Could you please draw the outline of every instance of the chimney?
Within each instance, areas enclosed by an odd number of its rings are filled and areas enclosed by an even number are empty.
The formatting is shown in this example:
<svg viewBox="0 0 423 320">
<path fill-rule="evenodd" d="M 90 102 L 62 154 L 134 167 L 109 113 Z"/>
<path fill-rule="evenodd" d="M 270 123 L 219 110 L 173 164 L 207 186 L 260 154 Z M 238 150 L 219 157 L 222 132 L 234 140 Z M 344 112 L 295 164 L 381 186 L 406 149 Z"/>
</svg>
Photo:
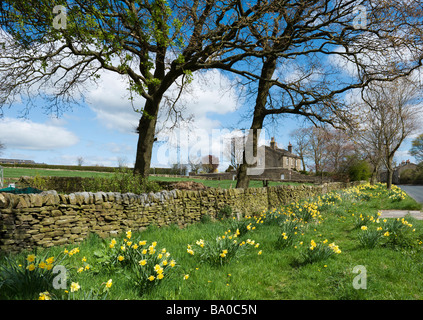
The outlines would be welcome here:
<svg viewBox="0 0 423 320">
<path fill-rule="evenodd" d="M 289 143 L 288 148 L 288 152 L 292 153 L 292 146 L 290 142 Z"/>
<path fill-rule="evenodd" d="M 272 149 L 276 149 L 277 147 L 277 145 L 275 141 L 274 137 L 271 138 L 270 146 Z"/>
</svg>

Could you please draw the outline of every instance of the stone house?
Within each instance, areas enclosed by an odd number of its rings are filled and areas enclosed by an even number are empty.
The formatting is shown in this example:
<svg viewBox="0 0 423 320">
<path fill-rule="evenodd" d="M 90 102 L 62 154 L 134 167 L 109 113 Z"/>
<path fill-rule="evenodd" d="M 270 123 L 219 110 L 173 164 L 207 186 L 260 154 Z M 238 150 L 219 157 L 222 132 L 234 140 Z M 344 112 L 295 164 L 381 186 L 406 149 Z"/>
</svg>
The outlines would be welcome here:
<svg viewBox="0 0 423 320">
<path fill-rule="evenodd" d="M 265 155 L 264 156 L 264 172 L 258 177 L 261 178 L 276 180 L 312 180 L 311 177 L 303 175 L 298 172 L 302 170 L 302 164 L 301 159 L 298 155 L 294 154 L 292 145 L 289 142 L 288 149 L 279 148 L 273 136 L 269 146 L 260 146 L 258 155 Z M 259 156 L 258 161 L 259 166 L 263 165 L 263 160 Z"/>
<path fill-rule="evenodd" d="M 394 169 L 392 180 L 393 185 L 394 184 L 400 184 L 401 174 L 403 172 L 409 169 L 414 170 L 418 167 L 417 166 L 416 164 L 410 162 L 410 160 L 406 160 L 408 161 L 403 161 L 396 167 Z M 388 172 L 385 170 L 380 173 L 380 181 L 386 183 L 387 181 Z"/>
<path fill-rule="evenodd" d="M 292 146 L 290 142 L 288 146 L 288 150 L 284 149 L 278 148 L 276 143 L 274 137 L 271 138 L 270 146 L 261 146 L 258 148 L 264 148 L 265 169 L 294 169 L 300 172 L 301 168 L 301 158 L 293 153 Z M 259 157 L 259 165 L 261 165 L 261 160 Z"/>
<path fill-rule="evenodd" d="M 257 156 L 258 166 L 260 173 L 256 175 L 251 175 L 251 179 L 264 180 L 284 180 L 307 181 L 315 181 L 314 177 L 305 175 L 298 172 L 302 170 L 302 164 L 301 159 L 298 155 L 294 154 L 292 145 L 289 143 L 287 151 L 286 149 L 278 148 L 273 136 L 269 146 L 265 145 L 259 146 L 258 149 Z M 210 178 L 221 179 L 235 179 L 236 174 L 235 170 L 230 172 L 213 173 L 203 174 L 196 174 L 196 176 L 206 176 Z M 195 174 L 189 173 L 192 177 Z"/>
</svg>

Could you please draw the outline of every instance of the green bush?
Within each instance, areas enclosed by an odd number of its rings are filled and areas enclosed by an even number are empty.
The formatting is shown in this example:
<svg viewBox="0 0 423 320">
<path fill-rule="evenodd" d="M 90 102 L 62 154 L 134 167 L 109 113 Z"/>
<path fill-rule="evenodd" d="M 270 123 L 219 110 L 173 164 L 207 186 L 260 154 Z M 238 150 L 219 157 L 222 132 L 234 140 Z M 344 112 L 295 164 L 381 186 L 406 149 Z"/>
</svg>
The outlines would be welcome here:
<svg viewBox="0 0 423 320">
<path fill-rule="evenodd" d="M 367 161 L 363 160 L 359 160 L 353 162 L 348 169 L 348 171 L 349 177 L 351 181 L 358 181 L 367 180 L 370 178 L 371 174 L 371 170 L 370 166 Z"/>
<path fill-rule="evenodd" d="M 134 175 L 130 169 L 125 168 L 115 169 L 113 174 L 109 177 L 90 177 L 86 178 L 80 177 L 61 177 L 51 176 L 47 177 L 41 176 L 36 176 L 33 178 L 22 178 L 20 183 L 42 190 L 55 190 L 61 193 L 69 193 L 85 191 L 90 192 L 97 192 L 101 191 L 106 192 L 133 193 L 138 194 L 152 192 L 157 192 L 162 189 L 159 183 L 145 179 L 143 177 Z"/>
</svg>

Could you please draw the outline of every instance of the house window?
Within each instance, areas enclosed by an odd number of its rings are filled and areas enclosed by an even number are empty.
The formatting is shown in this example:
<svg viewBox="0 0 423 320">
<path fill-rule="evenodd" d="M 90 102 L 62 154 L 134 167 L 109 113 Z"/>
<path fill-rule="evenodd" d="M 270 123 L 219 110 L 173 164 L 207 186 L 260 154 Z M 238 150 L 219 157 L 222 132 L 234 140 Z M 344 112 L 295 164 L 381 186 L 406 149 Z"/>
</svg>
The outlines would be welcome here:
<svg viewBox="0 0 423 320">
<path fill-rule="evenodd" d="M 289 165 L 289 158 L 287 158 L 286 161 L 286 165 Z"/>
</svg>

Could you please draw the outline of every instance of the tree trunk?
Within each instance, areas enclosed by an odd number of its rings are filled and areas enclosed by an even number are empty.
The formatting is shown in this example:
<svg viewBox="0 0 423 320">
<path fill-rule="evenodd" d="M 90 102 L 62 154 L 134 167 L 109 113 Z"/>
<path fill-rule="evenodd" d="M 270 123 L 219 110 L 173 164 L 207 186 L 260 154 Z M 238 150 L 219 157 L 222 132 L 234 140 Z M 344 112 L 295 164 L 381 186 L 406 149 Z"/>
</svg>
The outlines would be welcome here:
<svg viewBox="0 0 423 320">
<path fill-rule="evenodd" d="M 371 185 L 375 185 L 377 183 L 378 179 L 379 168 L 374 167 L 374 168 L 371 175 L 370 182 Z"/>
<path fill-rule="evenodd" d="M 392 186 L 393 170 L 392 168 L 388 168 L 387 177 L 387 189 L 390 190 L 391 190 Z"/>
<path fill-rule="evenodd" d="M 254 158 L 257 154 L 258 142 L 258 129 L 262 129 L 264 120 L 266 113 L 266 105 L 269 92 L 272 85 L 269 81 L 272 77 L 277 65 L 277 57 L 269 57 L 263 64 L 257 92 L 256 104 L 255 106 L 252 124 L 250 129 L 253 129 L 253 152 Z M 248 188 L 250 179 L 247 173 L 247 168 L 256 166 L 257 164 L 246 163 L 246 152 L 244 147 L 243 156 L 243 161 L 239 168 L 237 175 L 237 181 L 236 188 Z M 247 138 L 246 145 L 251 147 L 251 142 L 249 138 Z"/>
<path fill-rule="evenodd" d="M 136 159 L 134 169 L 134 174 L 138 174 L 145 178 L 148 178 L 150 169 L 153 145 L 158 112 L 159 111 L 160 99 L 154 100 L 148 100 L 146 101 L 144 110 L 137 129 L 139 135 L 138 139 L 136 155 Z"/>
<path fill-rule="evenodd" d="M 392 166 L 393 160 L 393 156 L 389 155 L 387 157 L 387 166 L 386 164 L 387 170 L 387 189 L 390 190 L 391 190 L 392 186 L 393 172 L 394 170 Z"/>
<path fill-rule="evenodd" d="M 249 184 L 250 178 L 248 174 L 248 168 L 254 168 L 257 164 L 248 163 L 246 155 L 246 148 L 244 148 L 243 155 L 243 162 L 239 165 L 239 169 L 237 173 L 237 181 L 236 188 L 248 188 Z M 257 155 L 258 141 L 259 137 L 258 134 L 258 130 L 262 129 L 263 122 L 265 117 L 261 117 L 254 115 L 253 122 L 250 129 L 253 133 L 252 138 L 252 142 L 249 135 L 246 142 L 246 146 L 253 146 L 253 156 L 256 157 Z"/>
</svg>

